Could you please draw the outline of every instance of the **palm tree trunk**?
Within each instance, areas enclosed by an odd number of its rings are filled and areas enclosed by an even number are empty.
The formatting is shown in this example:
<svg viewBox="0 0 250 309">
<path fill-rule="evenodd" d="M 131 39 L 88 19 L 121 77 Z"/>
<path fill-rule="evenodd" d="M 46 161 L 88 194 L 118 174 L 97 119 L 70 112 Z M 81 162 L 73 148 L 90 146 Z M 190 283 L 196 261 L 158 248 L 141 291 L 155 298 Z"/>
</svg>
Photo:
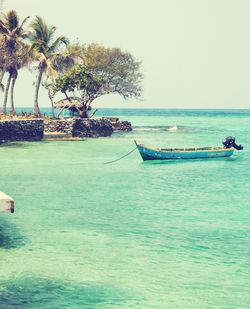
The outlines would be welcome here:
<svg viewBox="0 0 250 309">
<path fill-rule="evenodd" d="M 51 103 L 52 119 L 53 118 L 55 118 L 54 105 L 53 99 L 49 94 L 49 96 Z"/>
<path fill-rule="evenodd" d="M 0 82 L 1 84 L 5 73 L 5 72 L 4 68 L 3 70 L 0 70 Z"/>
<path fill-rule="evenodd" d="M 2 83 L 2 82 L 5 72 L 4 68 L 3 70 L 0 70 L 0 90 L 4 91 L 4 87 Z"/>
<path fill-rule="evenodd" d="M 40 116 L 41 115 L 38 102 L 39 89 L 41 84 L 42 77 L 44 70 L 41 68 L 39 68 L 39 71 L 36 83 L 35 90 L 34 107 L 34 114 L 38 116 Z"/>
<path fill-rule="evenodd" d="M 5 89 L 4 98 L 4 100 L 2 108 L 2 112 L 5 116 L 6 114 L 6 109 L 8 97 L 9 90 L 11 79 L 11 74 L 9 74 L 9 75 Z"/>
<path fill-rule="evenodd" d="M 48 96 L 51 102 L 51 108 L 52 114 L 52 118 L 55 118 L 54 105 L 54 92 L 50 89 L 52 88 L 48 87 Z"/>
<path fill-rule="evenodd" d="M 11 78 L 13 79 L 12 80 L 10 92 L 10 100 L 11 110 L 11 114 L 15 115 L 13 114 L 15 114 L 14 101 L 14 90 L 16 79 L 17 77 L 15 76 Z"/>
</svg>

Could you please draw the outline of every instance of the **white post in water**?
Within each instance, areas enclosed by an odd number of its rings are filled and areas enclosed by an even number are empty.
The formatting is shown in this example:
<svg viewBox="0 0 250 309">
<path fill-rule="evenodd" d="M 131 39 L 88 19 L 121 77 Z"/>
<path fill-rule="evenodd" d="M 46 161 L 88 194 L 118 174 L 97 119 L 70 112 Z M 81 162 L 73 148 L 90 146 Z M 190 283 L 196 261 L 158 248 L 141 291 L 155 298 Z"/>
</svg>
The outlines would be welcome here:
<svg viewBox="0 0 250 309">
<path fill-rule="evenodd" d="M 0 192 L 0 212 L 9 212 L 14 213 L 14 200 L 9 196 L 2 192 Z"/>
</svg>

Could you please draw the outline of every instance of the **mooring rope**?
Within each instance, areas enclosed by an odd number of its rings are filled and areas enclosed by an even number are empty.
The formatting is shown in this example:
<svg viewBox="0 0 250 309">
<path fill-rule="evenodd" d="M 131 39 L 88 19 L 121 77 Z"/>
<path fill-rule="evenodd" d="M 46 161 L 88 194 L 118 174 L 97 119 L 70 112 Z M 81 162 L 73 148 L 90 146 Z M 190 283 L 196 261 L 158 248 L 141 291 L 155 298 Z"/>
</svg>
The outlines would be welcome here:
<svg viewBox="0 0 250 309">
<path fill-rule="evenodd" d="M 137 149 L 137 148 L 136 146 L 133 150 L 119 158 L 112 161 L 106 162 L 103 164 L 110 164 L 118 161 L 124 158 L 129 155 Z"/>
</svg>

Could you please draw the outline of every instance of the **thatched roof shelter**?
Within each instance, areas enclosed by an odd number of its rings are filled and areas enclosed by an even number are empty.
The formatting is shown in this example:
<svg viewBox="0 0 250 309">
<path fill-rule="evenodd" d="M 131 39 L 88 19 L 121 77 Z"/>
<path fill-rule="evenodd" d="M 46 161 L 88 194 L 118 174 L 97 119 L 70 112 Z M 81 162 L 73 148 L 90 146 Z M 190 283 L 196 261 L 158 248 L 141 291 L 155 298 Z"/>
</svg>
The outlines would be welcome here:
<svg viewBox="0 0 250 309">
<path fill-rule="evenodd" d="M 91 110 L 91 107 L 89 106 L 86 111 L 86 109 L 83 105 L 78 97 L 70 97 L 61 100 L 53 104 L 55 108 L 59 108 L 61 109 L 57 116 L 59 117 L 59 116 L 62 112 L 64 115 L 64 111 L 67 110 L 68 110 L 73 114 L 77 113 L 81 118 L 88 118 L 93 116 L 97 110 L 94 111 L 90 117 L 87 112 Z"/>
<path fill-rule="evenodd" d="M 57 108 L 63 109 L 67 109 L 71 111 L 76 111 L 77 109 L 82 107 L 82 104 L 80 103 L 80 99 L 75 97 L 69 97 L 69 99 L 66 98 L 58 101 L 59 102 L 54 103 L 54 107 Z"/>
</svg>

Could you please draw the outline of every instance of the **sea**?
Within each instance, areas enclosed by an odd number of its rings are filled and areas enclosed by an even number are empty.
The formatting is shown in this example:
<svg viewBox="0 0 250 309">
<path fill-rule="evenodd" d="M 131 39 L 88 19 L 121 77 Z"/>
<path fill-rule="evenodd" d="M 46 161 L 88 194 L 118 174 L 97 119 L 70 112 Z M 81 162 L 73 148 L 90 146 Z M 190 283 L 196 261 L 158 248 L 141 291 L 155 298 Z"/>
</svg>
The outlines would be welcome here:
<svg viewBox="0 0 250 309">
<path fill-rule="evenodd" d="M 211 309 L 250 309 L 250 110 L 124 109 L 100 109 L 95 117 L 108 116 L 130 121 L 135 129 L 131 132 L 115 133 L 110 137 L 90 139 L 82 141 L 51 141 L 10 143 L 0 145 L 0 190 L 15 198 L 15 214 L 0 213 L 0 309 L 79 309 L 116 308 Z M 134 140 L 152 147 L 189 147 L 220 146 L 226 136 L 234 136 L 237 142 L 244 146 L 244 151 L 238 151 L 230 158 L 143 162 L 135 147 Z M 49 114 L 49 109 L 44 109 L 42 113 Z"/>
</svg>

